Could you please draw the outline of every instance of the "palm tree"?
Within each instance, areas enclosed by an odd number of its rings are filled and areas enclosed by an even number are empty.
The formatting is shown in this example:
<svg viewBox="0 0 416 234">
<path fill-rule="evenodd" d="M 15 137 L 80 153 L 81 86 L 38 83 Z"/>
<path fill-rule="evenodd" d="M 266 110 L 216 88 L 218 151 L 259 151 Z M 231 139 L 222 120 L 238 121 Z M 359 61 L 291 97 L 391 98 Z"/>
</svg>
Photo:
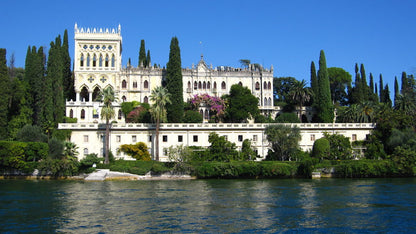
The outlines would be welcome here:
<svg viewBox="0 0 416 234">
<path fill-rule="evenodd" d="M 106 120 L 106 124 L 105 143 L 105 157 L 104 164 L 108 164 L 109 162 L 109 146 L 110 124 L 110 119 L 114 118 L 115 114 L 115 112 L 112 105 L 112 102 L 116 101 L 116 96 L 112 88 L 108 87 L 100 92 L 96 100 L 102 102 L 103 106 L 101 110 L 101 118 Z"/>
<path fill-rule="evenodd" d="M 156 157 L 156 161 L 159 161 L 159 132 L 160 122 L 162 122 L 166 121 L 167 114 L 166 109 L 166 104 L 171 103 L 170 96 L 172 96 L 168 92 L 166 88 L 159 86 L 152 90 L 151 96 L 150 94 L 150 99 L 153 103 L 152 108 L 151 106 L 150 112 L 154 121 L 156 121 Z"/>
<path fill-rule="evenodd" d="M 299 105 L 300 109 L 299 116 L 300 121 L 302 122 L 302 110 L 303 104 L 309 101 L 310 101 L 311 98 L 313 94 L 312 95 L 312 91 L 310 88 L 306 87 L 306 81 L 304 80 L 300 81 L 297 81 L 295 82 L 293 87 L 291 88 L 289 92 L 289 96 L 293 101 L 294 103 Z"/>
<path fill-rule="evenodd" d="M 405 92 L 404 94 L 399 94 L 395 103 L 394 109 L 396 110 L 400 110 L 407 114 L 408 115 L 414 115 L 415 113 L 416 106 L 415 101 L 410 94 Z"/>
</svg>

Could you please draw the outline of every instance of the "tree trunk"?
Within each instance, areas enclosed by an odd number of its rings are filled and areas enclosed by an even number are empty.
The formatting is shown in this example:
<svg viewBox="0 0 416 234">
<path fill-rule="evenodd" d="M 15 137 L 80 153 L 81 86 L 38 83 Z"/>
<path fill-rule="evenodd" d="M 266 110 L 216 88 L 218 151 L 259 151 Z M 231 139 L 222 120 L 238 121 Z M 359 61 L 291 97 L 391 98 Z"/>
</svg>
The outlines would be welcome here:
<svg viewBox="0 0 416 234">
<path fill-rule="evenodd" d="M 156 124 L 156 147 L 155 145 L 156 149 L 156 158 L 155 156 L 156 161 L 159 161 L 159 133 L 160 121 L 161 120 L 157 119 Z"/>
<path fill-rule="evenodd" d="M 109 164 L 109 139 L 110 127 L 109 120 L 110 119 L 106 118 L 106 125 L 105 142 L 105 157 L 104 164 Z"/>
</svg>

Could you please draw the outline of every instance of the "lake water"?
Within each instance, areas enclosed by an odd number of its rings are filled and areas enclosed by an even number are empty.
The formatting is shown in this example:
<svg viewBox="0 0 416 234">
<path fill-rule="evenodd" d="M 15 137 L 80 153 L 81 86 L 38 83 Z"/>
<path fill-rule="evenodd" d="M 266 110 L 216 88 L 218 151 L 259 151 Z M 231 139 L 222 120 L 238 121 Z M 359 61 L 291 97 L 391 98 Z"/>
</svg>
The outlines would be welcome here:
<svg viewBox="0 0 416 234">
<path fill-rule="evenodd" d="M 372 232 L 393 233 L 400 232 L 405 233 L 416 232 L 416 178 L 396 178 L 392 179 L 329 179 L 311 180 L 289 179 L 261 180 L 201 180 L 179 181 L 119 181 L 97 182 L 67 181 L 34 181 L 8 180 L 0 181 L 0 233 L 28 232 L 33 233 L 50 233 L 54 232 L 73 233 L 192 233 L 273 233 L 277 232 L 324 233 L 367 233 Z"/>
</svg>

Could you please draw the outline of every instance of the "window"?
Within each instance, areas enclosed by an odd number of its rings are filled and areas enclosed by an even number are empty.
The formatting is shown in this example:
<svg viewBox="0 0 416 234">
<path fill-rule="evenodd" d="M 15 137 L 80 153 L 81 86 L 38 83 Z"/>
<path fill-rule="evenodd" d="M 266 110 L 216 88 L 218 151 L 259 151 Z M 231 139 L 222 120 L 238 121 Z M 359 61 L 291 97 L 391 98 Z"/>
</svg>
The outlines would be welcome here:
<svg viewBox="0 0 416 234">
<path fill-rule="evenodd" d="M 271 90 L 271 82 L 268 82 L 268 89 Z"/>
<path fill-rule="evenodd" d="M 94 55 L 93 58 L 93 67 L 96 67 L 96 55 Z"/>
<path fill-rule="evenodd" d="M 357 135 L 356 134 L 352 134 L 352 141 L 356 141 L 357 139 Z"/>
<path fill-rule="evenodd" d="M 84 135 L 83 138 L 84 138 L 84 142 L 88 142 L 89 140 L 88 135 Z"/>
<path fill-rule="evenodd" d="M 70 109 L 69 117 L 72 118 L 73 118 L 73 111 L 74 110 Z"/>
<path fill-rule="evenodd" d="M 260 85 L 259 82 L 256 82 L 255 85 L 255 90 L 259 90 L 260 89 Z"/>
<path fill-rule="evenodd" d="M 149 135 L 148 141 L 151 142 L 152 142 L 152 135 Z"/>
<path fill-rule="evenodd" d="M 207 108 L 205 111 L 205 116 L 204 117 L 205 119 L 209 119 L 209 112 Z"/>
<path fill-rule="evenodd" d="M 193 138 L 193 142 L 198 142 L 198 135 L 194 135 Z"/>
<path fill-rule="evenodd" d="M 239 86 L 243 86 L 242 82 L 239 82 L 238 84 Z"/>
<path fill-rule="evenodd" d="M 122 83 L 122 87 L 124 90 L 127 86 L 127 84 L 126 80 L 123 80 Z"/>
<path fill-rule="evenodd" d="M 116 142 L 121 142 L 121 135 L 116 135 Z"/>
<path fill-rule="evenodd" d="M 188 81 L 187 86 L 187 87 L 190 91 L 191 87 L 191 83 L 192 82 Z"/>
<path fill-rule="evenodd" d="M 90 65 L 90 56 L 88 53 L 87 58 L 87 62 L 86 66 L 89 67 Z"/>
<path fill-rule="evenodd" d="M 111 61 L 111 66 L 114 67 L 115 67 L 115 58 L 113 54 Z"/>
<path fill-rule="evenodd" d="M 135 135 L 132 136 L 132 141 L 133 143 L 137 141 L 137 136 Z"/>
<path fill-rule="evenodd" d="M 203 88 L 205 91 L 206 87 L 206 82 L 204 80 L 203 84 Z"/>
<path fill-rule="evenodd" d="M 145 80 L 143 85 L 144 89 L 148 89 L 148 87 L 149 85 L 147 80 Z"/>
<path fill-rule="evenodd" d="M 143 100 L 144 103 L 148 103 L 148 97 L 146 95 L 144 98 L 144 102 Z"/>
<path fill-rule="evenodd" d="M 84 148 L 83 152 L 84 156 L 88 155 L 88 148 Z"/>
<path fill-rule="evenodd" d="M 182 135 L 178 135 L 178 142 L 183 142 L 183 136 Z"/>
<path fill-rule="evenodd" d="M 238 141 L 241 142 L 243 141 L 243 135 L 238 135 Z"/>
<path fill-rule="evenodd" d="M 265 80 L 263 89 L 266 90 L 267 90 L 267 82 Z"/>
<path fill-rule="evenodd" d="M 165 142 L 169 141 L 168 140 L 168 136 L 167 135 L 163 135 L 162 137 L 162 141 Z"/>
<path fill-rule="evenodd" d="M 258 138 L 258 136 L 257 135 L 253 135 L 253 142 L 257 142 Z"/>
<path fill-rule="evenodd" d="M 109 65 L 109 59 L 108 55 L 106 55 L 105 62 L 105 67 L 108 67 Z"/>
<path fill-rule="evenodd" d="M 214 80 L 213 87 L 215 89 L 217 89 L 217 84 Z"/>
<path fill-rule="evenodd" d="M 228 136 L 226 135 L 224 135 L 225 140 L 228 141 Z"/>
<path fill-rule="evenodd" d="M 224 91 L 226 88 L 226 83 L 223 81 L 221 85 L 221 87 Z"/>
<path fill-rule="evenodd" d="M 123 115 L 121 108 L 118 112 L 118 118 L 119 120 L 122 119 L 122 115 Z M 125 101 L 123 98 L 123 103 Z M 124 96 L 123 95 L 123 97 L 124 97 Z"/>
<path fill-rule="evenodd" d="M 80 66 L 83 67 L 84 65 L 84 56 L 85 55 L 81 54 L 80 62 Z"/>
<path fill-rule="evenodd" d="M 126 102 L 127 101 L 126 96 L 123 95 L 122 100 L 122 102 Z M 122 117 L 118 118 L 121 119 L 121 118 Z"/>
<path fill-rule="evenodd" d="M 211 87 L 211 85 L 209 81 L 207 83 L 207 89 L 210 89 Z"/>
<path fill-rule="evenodd" d="M 81 111 L 81 117 L 80 115 L 81 119 L 85 119 L 85 111 L 83 108 Z"/>
<path fill-rule="evenodd" d="M 137 88 L 137 82 L 133 82 L 133 88 Z"/>
<path fill-rule="evenodd" d="M 197 86 L 198 84 L 195 80 L 194 85 L 194 90 L 197 90 Z"/>
<path fill-rule="evenodd" d="M 201 80 L 198 84 L 198 89 L 202 89 L 202 85 Z"/>
<path fill-rule="evenodd" d="M 99 67 L 102 67 L 103 58 L 101 54 L 100 56 L 99 61 Z"/>
<path fill-rule="evenodd" d="M 312 141 L 315 141 L 315 135 L 313 133 L 310 137 L 311 142 Z"/>
</svg>

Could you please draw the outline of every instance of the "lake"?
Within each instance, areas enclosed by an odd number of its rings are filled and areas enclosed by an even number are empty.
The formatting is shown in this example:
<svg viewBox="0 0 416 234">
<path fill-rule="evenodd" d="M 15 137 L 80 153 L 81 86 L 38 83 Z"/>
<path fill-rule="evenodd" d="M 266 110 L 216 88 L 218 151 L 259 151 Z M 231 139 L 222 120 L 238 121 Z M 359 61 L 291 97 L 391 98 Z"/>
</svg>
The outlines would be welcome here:
<svg viewBox="0 0 416 234">
<path fill-rule="evenodd" d="M 45 233 L 59 232 L 68 233 L 216 233 L 270 233 L 281 232 L 336 233 L 365 233 L 372 232 L 393 233 L 400 232 L 405 233 L 414 232 L 416 227 L 416 178 L 394 178 L 390 179 L 320 179 L 316 180 L 296 179 L 238 180 L 182 180 L 160 181 L 117 181 L 95 182 L 71 181 L 41 181 L 7 180 L 0 181 L 0 233 L 28 232 Z"/>
</svg>

